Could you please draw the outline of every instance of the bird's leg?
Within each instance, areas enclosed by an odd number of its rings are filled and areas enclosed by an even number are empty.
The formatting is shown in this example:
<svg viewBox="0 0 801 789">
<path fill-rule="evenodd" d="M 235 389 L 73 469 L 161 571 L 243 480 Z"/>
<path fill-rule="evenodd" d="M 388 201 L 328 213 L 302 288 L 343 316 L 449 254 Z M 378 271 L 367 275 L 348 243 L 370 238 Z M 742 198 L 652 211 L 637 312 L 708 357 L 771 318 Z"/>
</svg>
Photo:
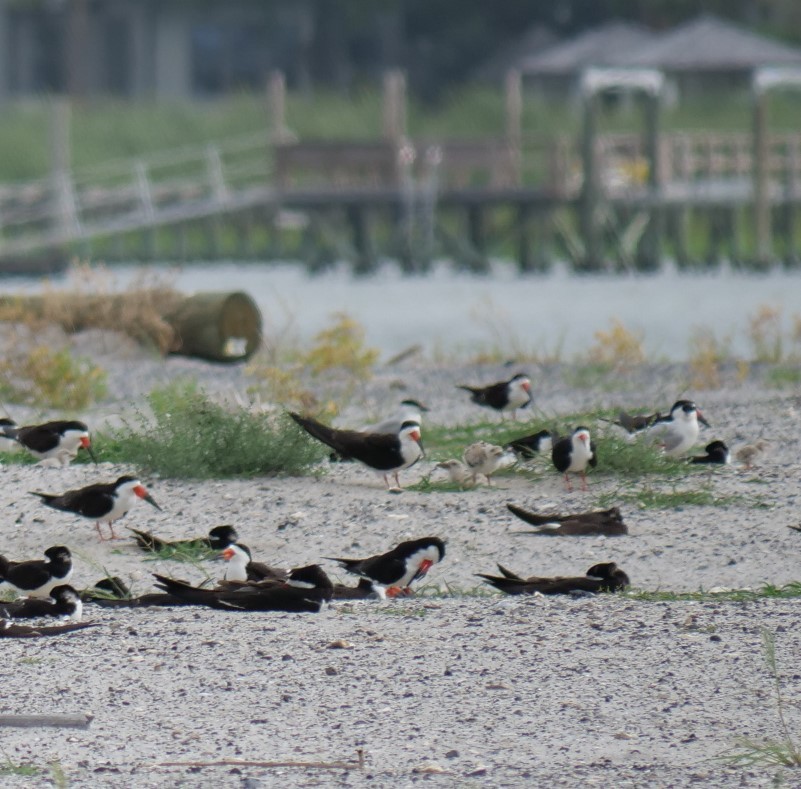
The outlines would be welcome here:
<svg viewBox="0 0 801 789">
<path fill-rule="evenodd" d="M 401 590 L 399 587 L 391 586 L 386 589 L 385 594 L 387 598 L 393 598 L 401 594 Z"/>
<path fill-rule="evenodd" d="M 101 528 L 101 521 L 97 521 L 96 520 L 95 525 L 100 541 L 106 541 L 106 538 L 103 536 Z"/>
<path fill-rule="evenodd" d="M 121 536 L 119 536 L 115 534 L 113 526 L 113 521 L 109 521 L 110 535 L 110 540 L 114 540 L 125 539 Z"/>
<path fill-rule="evenodd" d="M 571 482 L 569 478 L 569 472 L 565 472 L 564 478 L 565 480 L 567 490 L 572 492 L 573 488 Z"/>
<path fill-rule="evenodd" d="M 399 472 L 395 470 L 394 474 L 394 478 L 396 483 L 397 488 L 400 489 L 401 487 L 399 480 Z"/>
<path fill-rule="evenodd" d="M 389 491 L 390 487 L 391 487 L 388 479 L 387 474 L 384 474 L 383 477 L 385 484 L 386 487 Z"/>
<path fill-rule="evenodd" d="M 582 490 L 588 491 L 588 485 L 586 479 L 586 474 L 583 470 L 580 473 L 582 485 L 581 486 Z"/>
</svg>

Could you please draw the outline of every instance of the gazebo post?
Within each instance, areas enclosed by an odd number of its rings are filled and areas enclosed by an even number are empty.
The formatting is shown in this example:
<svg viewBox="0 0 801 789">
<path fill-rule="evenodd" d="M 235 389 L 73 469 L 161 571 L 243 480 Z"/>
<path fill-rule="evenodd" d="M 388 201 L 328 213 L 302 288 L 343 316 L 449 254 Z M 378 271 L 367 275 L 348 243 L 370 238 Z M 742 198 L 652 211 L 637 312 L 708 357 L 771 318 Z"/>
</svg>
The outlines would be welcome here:
<svg viewBox="0 0 801 789">
<path fill-rule="evenodd" d="M 768 129 L 768 92 L 780 88 L 801 89 L 801 68 L 785 67 L 766 67 L 755 70 L 752 81 L 753 105 L 753 187 L 756 258 L 758 265 L 767 266 L 772 256 L 772 199 L 770 185 L 769 157 L 770 151 Z"/>
</svg>

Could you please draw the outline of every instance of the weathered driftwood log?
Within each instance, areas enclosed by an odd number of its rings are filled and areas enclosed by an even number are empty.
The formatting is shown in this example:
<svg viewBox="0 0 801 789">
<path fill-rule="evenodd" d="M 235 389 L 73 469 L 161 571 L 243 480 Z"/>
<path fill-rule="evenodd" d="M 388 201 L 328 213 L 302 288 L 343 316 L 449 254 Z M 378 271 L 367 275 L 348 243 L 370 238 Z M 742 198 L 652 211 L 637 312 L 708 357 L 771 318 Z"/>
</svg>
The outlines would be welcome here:
<svg viewBox="0 0 801 789">
<path fill-rule="evenodd" d="M 222 362 L 234 362 L 249 358 L 259 347 L 261 340 L 261 313 L 252 298 L 243 292 L 212 292 L 186 296 L 174 290 L 150 288 L 115 294 L 67 292 L 56 292 L 33 296 L 13 295 L 0 297 L 0 321 L 38 321 L 57 324 L 70 333 L 92 328 L 111 329 L 124 332 L 143 344 L 155 345 L 162 353 L 176 353 Z"/>
<path fill-rule="evenodd" d="M 171 352 L 224 362 L 248 359 L 260 346 L 262 326 L 260 311 L 250 296 L 242 292 L 207 292 L 188 297 L 178 303 L 174 309 L 163 315 L 176 333 L 176 345 Z"/>
</svg>

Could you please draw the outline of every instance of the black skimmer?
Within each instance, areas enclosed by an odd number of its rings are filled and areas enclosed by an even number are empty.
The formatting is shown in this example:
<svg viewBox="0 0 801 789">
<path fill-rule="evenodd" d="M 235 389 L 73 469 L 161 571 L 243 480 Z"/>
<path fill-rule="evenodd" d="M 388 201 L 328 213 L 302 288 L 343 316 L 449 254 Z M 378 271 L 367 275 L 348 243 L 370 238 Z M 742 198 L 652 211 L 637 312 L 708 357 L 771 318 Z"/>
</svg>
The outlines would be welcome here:
<svg viewBox="0 0 801 789">
<path fill-rule="evenodd" d="M 382 599 L 385 596 L 383 588 L 376 588 L 370 580 L 366 578 L 360 578 L 356 586 L 354 587 L 338 583 L 333 585 L 333 591 L 332 600 L 338 600 Z"/>
<path fill-rule="evenodd" d="M 677 400 L 671 408 L 669 414 L 658 419 L 644 431 L 649 438 L 659 444 L 668 456 L 677 457 L 687 452 L 697 441 L 700 432 L 699 421 L 709 428 L 709 424 L 694 402 L 689 400 Z"/>
<path fill-rule="evenodd" d="M 143 499 L 157 509 L 162 510 L 138 479 L 131 476 L 122 476 L 112 483 L 96 483 L 79 489 L 69 490 L 61 494 L 52 494 L 37 492 L 30 492 L 41 498 L 46 505 L 55 509 L 75 514 L 94 521 L 99 537 L 103 540 L 100 524 L 104 522 L 109 524 L 111 539 L 117 539 L 113 529 L 113 522 L 125 515 L 138 499 Z"/>
<path fill-rule="evenodd" d="M 33 597 L 19 599 L 9 603 L 0 604 L 0 617 L 9 619 L 32 618 L 51 616 L 80 621 L 82 614 L 82 601 L 77 591 L 65 583 L 52 588 L 47 598 Z"/>
<path fill-rule="evenodd" d="M 491 475 L 501 467 L 505 453 L 504 449 L 500 446 L 494 445 L 484 441 L 478 441 L 465 448 L 462 459 L 470 472 L 473 483 L 477 482 L 478 474 L 485 475 L 488 485 L 492 486 Z"/>
<path fill-rule="evenodd" d="M 265 564 L 252 561 L 251 553 L 248 547 L 240 543 L 231 543 L 222 552 L 222 556 L 227 562 L 226 571 L 223 579 L 228 582 L 237 582 L 242 583 L 250 581 L 256 582 L 265 581 L 286 581 L 290 574 L 289 570 L 271 567 Z"/>
<path fill-rule="evenodd" d="M 290 417 L 311 436 L 327 445 L 343 456 L 357 460 L 377 471 L 382 473 L 386 486 L 390 487 L 387 475 L 391 472 L 399 489 L 400 487 L 398 472 L 413 465 L 424 455 L 419 423 L 411 421 L 404 422 L 397 434 L 364 433 L 359 431 L 334 429 L 313 419 L 291 412 Z"/>
<path fill-rule="evenodd" d="M 706 445 L 704 455 L 692 457 L 689 462 L 692 464 L 718 464 L 722 465 L 730 463 L 731 455 L 727 445 L 722 440 L 715 440 Z"/>
<path fill-rule="evenodd" d="M 472 401 L 478 405 L 494 409 L 502 414 L 511 410 L 515 419 L 517 409 L 526 407 L 532 400 L 530 379 L 527 375 L 520 373 L 509 380 L 497 382 L 483 387 L 477 387 L 466 385 L 457 385 L 457 388 L 470 392 Z"/>
<path fill-rule="evenodd" d="M 516 533 L 552 536 L 563 536 L 598 535 L 615 536 L 628 534 L 628 529 L 622 518 L 619 508 L 615 507 L 605 510 L 567 515 L 552 514 L 548 515 L 543 515 L 526 510 L 513 504 L 507 503 L 507 507 L 509 511 L 528 524 L 541 527 L 535 530 Z"/>
<path fill-rule="evenodd" d="M 67 465 L 77 456 L 79 449 L 85 449 L 95 463 L 97 462 L 91 447 L 90 433 L 85 423 L 73 420 L 62 420 L 20 427 L 12 426 L 1 426 L 4 437 L 13 439 L 41 461 L 56 464 Z"/>
<path fill-rule="evenodd" d="M 333 591 L 333 584 L 318 564 L 292 570 L 286 582 L 280 583 L 270 581 L 259 583 L 243 583 L 235 588 L 223 589 L 207 589 L 194 587 L 183 581 L 155 575 L 157 582 L 156 586 L 171 595 L 188 603 L 226 610 L 257 611 L 318 612 L 323 602 L 330 601 Z"/>
<path fill-rule="evenodd" d="M 212 528 L 209 532 L 207 537 L 200 537 L 192 539 L 169 541 L 158 537 L 149 532 L 142 531 L 129 527 L 129 531 L 133 532 L 137 546 L 147 552 L 178 551 L 206 548 L 211 551 L 221 551 L 238 540 L 238 535 L 235 528 L 230 525 L 223 525 Z"/>
<path fill-rule="evenodd" d="M 548 430 L 544 429 L 533 434 L 520 437 L 505 444 L 504 448 L 513 452 L 519 460 L 530 460 L 540 453 L 548 452 L 552 450 L 553 442 L 553 434 Z"/>
<path fill-rule="evenodd" d="M 0 638 L 35 638 L 59 635 L 96 626 L 96 624 L 91 622 L 71 622 L 59 625 L 43 626 L 29 626 L 17 624 L 7 619 L 0 619 Z"/>
<path fill-rule="evenodd" d="M 463 461 L 456 459 L 449 459 L 436 464 L 435 468 L 441 468 L 447 471 L 450 482 L 463 488 L 470 486 L 474 483 L 472 472 Z"/>
<path fill-rule="evenodd" d="M 514 595 L 539 593 L 545 595 L 579 593 L 615 592 L 626 588 L 630 583 L 627 575 L 614 562 L 596 564 L 590 568 L 584 576 L 574 577 L 534 577 L 524 578 L 508 570 L 501 565 L 497 565 L 502 576 L 477 574 L 488 583 L 503 592 Z"/>
<path fill-rule="evenodd" d="M 17 429 L 17 424 L 14 420 L 7 417 L 0 417 L 0 451 L 5 452 L 12 452 L 19 449 L 20 445 L 15 438 L 10 437 L 10 433 Z"/>
<path fill-rule="evenodd" d="M 582 481 L 582 489 L 587 490 L 586 475 L 587 466 L 595 467 L 597 463 L 597 457 L 594 443 L 591 441 L 589 429 L 580 425 L 572 433 L 570 437 L 562 438 L 555 442 L 552 449 L 552 462 L 556 469 L 564 475 L 565 482 L 568 490 L 573 490 L 569 477 L 570 472 L 579 473 Z"/>
<path fill-rule="evenodd" d="M 35 560 L 16 562 L 10 562 L 4 557 L 0 557 L 0 581 L 4 581 L 26 596 L 47 598 L 54 587 L 67 583 L 72 575 L 72 561 L 71 554 L 68 548 L 64 546 L 51 546 L 44 553 L 48 560 Z"/>
<path fill-rule="evenodd" d="M 422 413 L 430 411 L 427 407 L 417 400 L 413 399 L 404 399 L 400 404 L 398 409 L 392 414 L 378 423 L 371 425 L 367 425 L 362 428 L 362 432 L 376 433 L 383 434 L 388 433 L 397 434 L 405 422 L 415 422 L 421 425 Z"/>
<path fill-rule="evenodd" d="M 348 572 L 370 580 L 374 588 L 380 587 L 388 597 L 411 593 L 409 589 L 412 582 L 423 577 L 433 565 L 441 561 L 445 555 L 445 542 L 437 537 L 425 537 L 403 542 L 386 553 L 362 559 L 354 559 L 334 557 L 324 557 L 338 562 Z"/>
<path fill-rule="evenodd" d="M 605 421 L 620 427 L 629 434 L 633 435 L 646 429 L 664 417 L 658 412 L 649 415 L 643 414 L 630 414 L 622 409 L 618 415 L 617 420 L 612 420 L 601 417 L 601 421 Z"/>
<path fill-rule="evenodd" d="M 745 445 L 737 450 L 735 456 L 738 461 L 743 463 L 746 469 L 752 469 L 755 460 L 767 449 L 769 442 L 764 439 L 758 439 L 755 443 Z"/>
</svg>

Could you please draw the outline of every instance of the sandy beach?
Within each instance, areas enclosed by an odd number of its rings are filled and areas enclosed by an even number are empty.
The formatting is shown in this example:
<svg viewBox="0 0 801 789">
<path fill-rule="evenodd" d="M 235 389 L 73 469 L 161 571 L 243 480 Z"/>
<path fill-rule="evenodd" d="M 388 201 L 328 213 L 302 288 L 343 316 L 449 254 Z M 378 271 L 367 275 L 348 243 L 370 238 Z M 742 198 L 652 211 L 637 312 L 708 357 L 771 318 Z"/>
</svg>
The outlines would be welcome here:
<svg viewBox="0 0 801 789">
<path fill-rule="evenodd" d="M 629 535 L 618 537 L 551 538 L 517 534 L 525 526 L 505 509 L 508 501 L 540 512 L 594 509 L 602 495 L 647 484 L 602 474 L 603 457 L 587 491 L 566 492 L 560 476 L 543 464 L 535 482 L 527 473 L 506 472 L 493 488 L 389 494 L 375 473 L 354 464 L 331 465 L 320 476 L 201 482 L 142 477 L 164 512 L 140 504 L 119 523 L 174 538 L 205 534 L 213 525 L 232 523 L 258 559 L 284 567 L 320 561 L 336 580 L 348 580 L 325 556 L 378 554 L 404 539 L 432 534 L 448 539 L 446 559 L 432 569 L 418 598 L 333 604 L 316 615 L 229 613 L 198 608 L 113 610 L 87 606 L 85 617 L 98 627 L 52 639 L 4 640 L 0 714 L 87 712 L 94 716 L 88 729 L 2 729 L 6 786 L 298 786 L 598 786 L 633 787 L 796 785 L 797 775 L 783 767 L 734 767 L 719 759 L 743 737 L 781 739 L 773 679 L 763 658 L 762 629 L 773 632 L 790 732 L 799 730 L 801 691 L 794 665 L 801 643 L 797 599 L 647 601 L 623 594 L 592 597 L 506 597 L 484 589 L 475 573 L 494 572 L 497 561 L 525 575 L 583 574 L 594 562 L 615 561 L 631 576 L 633 590 L 683 592 L 797 582 L 801 535 L 787 527 L 798 523 L 800 398 L 795 390 L 770 388 L 757 367 L 742 381 L 731 370 L 722 389 L 688 393 L 686 368 L 674 365 L 639 369 L 614 389 L 576 386 L 570 369 L 531 367 L 536 406 L 520 424 L 522 434 L 549 416 L 605 407 L 667 407 L 681 394 L 694 397 L 712 424 L 698 444 L 720 437 L 733 449 L 762 436 L 771 446 L 753 470 L 736 463 L 710 472 L 695 470 L 657 486 L 711 490 L 722 504 L 664 509 L 621 504 Z M 74 586 L 90 585 L 107 572 L 122 576 L 137 594 L 152 590 L 151 572 L 201 581 L 205 573 L 192 565 L 150 560 L 129 541 L 99 543 L 91 523 L 42 507 L 29 490 L 65 490 L 131 471 L 104 462 L 59 469 L 6 465 L 0 495 L 2 552 L 14 558 L 36 558 L 47 545 L 68 544 L 75 556 Z M 110 396 L 85 419 L 112 422 L 157 383 L 188 376 L 225 395 L 247 388 L 246 372 L 176 357 L 163 360 L 92 334 L 74 341 L 110 372 Z M 455 383 L 503 378 L 503 367 L 446 368 L 419 363 L 381 372 L 338 421 L 348 425 L 391 409 L 404 394 L 425 400 L 432 424 L 461 424 L 489 416 L 455 391 Z M 407 484 L 434 473 L 433 462 L 425 460 L 401 475 Z M 34 765 L 37 775 L 12 774 L 11 765 Z"/>
</svg>

